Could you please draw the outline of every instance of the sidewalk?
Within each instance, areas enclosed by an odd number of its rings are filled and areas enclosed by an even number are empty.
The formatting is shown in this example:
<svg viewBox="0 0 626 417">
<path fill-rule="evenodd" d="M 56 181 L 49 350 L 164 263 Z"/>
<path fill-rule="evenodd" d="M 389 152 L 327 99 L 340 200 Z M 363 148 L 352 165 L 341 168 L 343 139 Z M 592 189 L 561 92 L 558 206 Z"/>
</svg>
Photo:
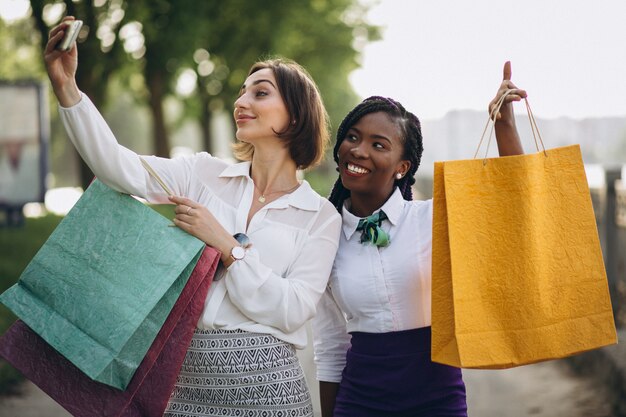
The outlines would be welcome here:
<svg viewBox="0 0 626 417">
<path fill-rule="evenodd" d="M 506 370 L 464 370 L 464 378 L 467 384 L 469 417 L 619 417 L 611 411 L 611 399 L 614 391 L 607 392 L 604 385 L 597 383 L 591 376 L 579 375 L 572 372 L 568 359 L 540 363 Z M 0 417 L 69 417 L 71 416 L 30 382 L 23 384 L 22 396 L 0 398 Z M 299 355 L 308 376 L 314 404 L 318 408 L 317 384 L 314 380 L 310 351 L 305 350 Z M 620 359 L 626 362 L 626 355 L 622 354 Z M 608 356 L 602 348 L 602 357 Z"/>
<path fill-rule="evenodd" d="M 464 377 L 467 387 L 468 417 L 614 417 L 608 399 L 608 394 L 603 387 L 595 384 L 592 378 L 575 374 L 565 360 L 556 360 L 502 370 L 463 370 Z"/>
<path fill-rule="evenodd" d="M 626 329 L 622 329 L 617 332 L 619 344 L 592 351 L 566 359 L 570 365 L 577 373 L 594 379 L 597 384 L 607 387 L 609 396 L 608 400 L 612 404 L 614 417 L 622 417 L 626 416 Z"/>
<path fill-rule="evenodd" d="M 28 380 L 21 385 L 18 395 L 6 397 L 0 397 L 0 417 L 70 417 L 72 416 L 46 394 Z"/>
</svg>

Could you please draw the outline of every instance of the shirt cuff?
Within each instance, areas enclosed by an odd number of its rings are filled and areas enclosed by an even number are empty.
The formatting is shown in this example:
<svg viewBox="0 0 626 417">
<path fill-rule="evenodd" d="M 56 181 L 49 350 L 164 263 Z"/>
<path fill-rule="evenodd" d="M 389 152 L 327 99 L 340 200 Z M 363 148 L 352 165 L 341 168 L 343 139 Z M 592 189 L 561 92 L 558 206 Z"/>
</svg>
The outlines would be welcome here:
<svg viewBox="0 0 626 417">
<path fill-rule="evenodd" d="M 321 367 L 318 365 L 316 376 L 316 379 L 321 382 L 340 383 L 342 378 L 342 374 L 343 368 L 335 368 L 337 369 L 331 368 Z"/>
<path fill-rule="evenodd" d="M 83 104 L 86 101 L 82 98 L 86 97 L 82 91 L 80 91 L 80 97 L 81 97 L 79 101 L 73 105 L 69 107 L 64 107 L 60 104 L 58 104 L 58 108 L 63 111 L 66 111 L 74 109 Z"/>
</svg>

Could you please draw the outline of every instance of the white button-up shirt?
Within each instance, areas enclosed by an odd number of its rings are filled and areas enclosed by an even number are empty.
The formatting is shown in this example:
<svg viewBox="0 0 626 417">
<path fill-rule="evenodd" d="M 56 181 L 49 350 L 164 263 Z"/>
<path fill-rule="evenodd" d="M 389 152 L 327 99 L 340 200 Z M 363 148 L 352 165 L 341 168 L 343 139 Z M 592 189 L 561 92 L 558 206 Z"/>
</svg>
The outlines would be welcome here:
<svg viewBox="0 0 626 417">
<path fill-rule="evenodd" d="M 218 271 L 222 275 L 211 286 L 198 327 L 205 329 L 241 330 L 271 334 L 302 349 L 307 343 L 306 329 L 302 326 L 316 313 L 316 306 L 327 285 L 329 275 L 337 247 L 341 224 L 340 216 L 332 205 L 314 191 L 305 180 L 296 190 L 269 203 L 257 212 L 246 227 L 247 218 L 253 199 L 254 185 L 250 175 L 250 162 L 230 164 L 206 153 L 199 153 L 193 156 L 170 159 L 148 156 L 144 157 L 174 194 L 189 198 L 207 207 L 229 233 L 245 232 L 253 244 L 243 260 L 236 261 L 226 270 Z M 61 118 L 72 141 L 82 157 L 101 181 L 118 191 L 142 197 L 151 202 L 168 203 L 167 196 L 161 187 L 144 169 L 137 154 L 118 144 L 113 134 L 99 112 L 84 94 L 80 102 L 70 108 L 60 108 Z"/>
<path fill-rule="evenodd" d="M 360 242 L 361 232 L 355 230 L 360 219 L 348 211 L 350 201 L 346 202 L 342 212 L 343 226 L 338 250 L 327 289 L 321 300 L 313 323 L 315 337 L 314 346 L 318 380 L 330 382 L 340 382 L 347 350 L 350 344 L 350 332 L 384 333 L 425 327 L 431 325 L 431 258 L 432 224 L 432 200 L 422 201 L 405 201 L 398 188 L 381 208 L 389 217 L 380 226 L 389 233 L 391 242 L 386 248 Z"/>
</svg>

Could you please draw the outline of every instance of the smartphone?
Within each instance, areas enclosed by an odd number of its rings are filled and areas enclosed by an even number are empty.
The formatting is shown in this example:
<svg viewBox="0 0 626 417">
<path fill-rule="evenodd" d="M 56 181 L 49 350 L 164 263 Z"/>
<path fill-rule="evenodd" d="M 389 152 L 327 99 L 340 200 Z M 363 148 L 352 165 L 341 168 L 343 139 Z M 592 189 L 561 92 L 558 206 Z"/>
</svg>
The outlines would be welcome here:
<svg viewBox="0 0 626 417">
<path fill-rule="evenodd" d="M 65 30 L 65 34 L 61 41 L 57 44 L 56 49 L 65 52 L 70 50 L 73 44 L 76 40 L 83 24 L 82 20 L 73 20 L 68 26 Z"/>
</svg>

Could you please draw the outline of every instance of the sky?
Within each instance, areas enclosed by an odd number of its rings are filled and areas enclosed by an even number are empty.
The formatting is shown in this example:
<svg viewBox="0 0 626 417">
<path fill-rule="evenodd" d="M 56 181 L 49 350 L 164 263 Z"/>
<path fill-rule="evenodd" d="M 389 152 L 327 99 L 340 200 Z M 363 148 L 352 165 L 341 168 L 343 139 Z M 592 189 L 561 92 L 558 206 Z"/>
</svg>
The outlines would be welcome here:
<svg viewBox="0 0 626 417">
<path fill-rule="evenodd" d="M 448 111 L 456 109 L 486 110 L 502 79 L 502 68 L 505 61 L 512 61 L 513 82 L 528 92 L 530 104 L 536 117 L 553 118 L 564 116 L 576 119 L 607 116 L 626 116 L 626 0 L 525 0 L 511 1 L 483 0 L 379 0 L 368 16 L 369 22 L 383 27 L 383 40 L 366 45 L 363 51 L 362 68 L 351 74 L 351 83 L 360 96 L 383 95 L 396 99 L 424 120 L 443 117 Z M 519 104 L 515 112 L 524 111 Z"/>
</svg>

